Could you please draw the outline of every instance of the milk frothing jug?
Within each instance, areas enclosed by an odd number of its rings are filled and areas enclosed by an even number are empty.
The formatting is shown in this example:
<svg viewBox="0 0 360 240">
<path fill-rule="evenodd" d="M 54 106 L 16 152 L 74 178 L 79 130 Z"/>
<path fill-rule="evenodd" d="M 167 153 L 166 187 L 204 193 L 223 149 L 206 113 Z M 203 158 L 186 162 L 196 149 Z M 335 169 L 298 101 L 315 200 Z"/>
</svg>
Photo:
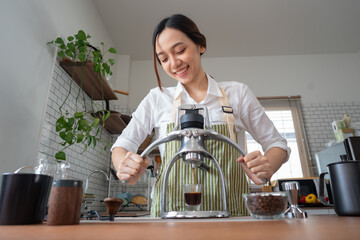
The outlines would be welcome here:
<svg viewBox="0 0 360 240">
<path fill-rule="evenodd" d="M 324 199 L 324 176 L 329 172 L 321 173 L 320 176 L 320 199 L 322 203 L 328 206 L 334 206 L 335 212 L 340 216 L 360 216 L 360 161 L 342 161 L 333 163 L 326 165 L 329 171 L 330 179 L 330 183 L 334 204 L 334 205 L 327 204 Z"/>
</svg>

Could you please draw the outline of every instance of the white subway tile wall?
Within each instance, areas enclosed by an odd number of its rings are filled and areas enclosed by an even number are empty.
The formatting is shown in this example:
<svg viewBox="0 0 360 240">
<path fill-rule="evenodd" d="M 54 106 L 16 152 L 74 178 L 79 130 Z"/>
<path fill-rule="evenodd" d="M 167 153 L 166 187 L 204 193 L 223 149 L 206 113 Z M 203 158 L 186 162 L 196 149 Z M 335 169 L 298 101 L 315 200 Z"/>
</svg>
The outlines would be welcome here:
<svg viewBox="0 0 360 240">
<path fill-rule="evenodd" d="M 360 102 L 335 102 L 333 103 L 302 104 L 303 117 L 305 129 L 307 135 L 309 148 L 311 159 L 312 166 L 315 173 L 319 173 L 316 167 L 315 157 L 315 153 L 325 149 L 325 144 L 331 140 L 335 140 L 334 134 L 331 123 L 335 120 L 342 120 L 345 114 L 349 114 L 351 118 L 351 122 L 360 122 Z"/>
<path fill-rule="evenodd" d="M 341 120 L 344 114 L 350 114 L 352 122 L 360 122 L 360 102 L 343 102 L 336 103 L 302 104 L 303 117 L 305 129 L 307 135 L 312 164 L 315 173 L 317 172 L 314 154 L 324 149 L 327 142 L 334 139 L 333 131 L 330 123 L 335 120 Z M 55 67 L 44 120 L 39 148 L 39 158 L 52 159 L 55 154 L 59 149 L 58 142 L 62 142 L 55 132 L 55 124 L 56 120 L 59 115 L 59 107 L 67 93 L 71 82 L 71 78 L 60 66 L 57 62 Z M 66 149 L 67 158 L 71 165 L 69 172 L 69 177 L 83 180 L 85 186 L 85 181 L 89 173 L 97 169 L 109 173 L 109 170 L 111 154 L 109 150 L 103 151 L 104 144 L 98 143 L 95 149 L 90 148 L 84 153 L 82 148 L 78 146 L 74 146 Z M 89 210 L 106 211 L 105 205 L 101 201 L 107 196 L 108 188 L 108 183 L 102 174 L 96 173 L 89 178 L 89 186 L 88 193 L 92 193 L 96 195 L 96 202 L 88 206 Z M 149 173 L 146 173 L 135 186 L 123 185 L 112 177 L 112 182 L 110 190 L 110 196 L 115 197 L 118 193 L 125 192 L 135 195 L 139 194 L 148 197 L 150 190 L 148 185 Z M 71 86 L 72 92 L 65 107 L 75 111 L 75 106 L 76 96 L 79 90 L 78 84 L 74 83 Z M 120 112 L 124 114 L 130 115 L 135 110 L 120 107 L 115 105 L 110 102 L 110 109 Z M 111 135 L 106 130 L 102 133 L 105 141 L 110 141 L 111 145 L 116 139 L 118 135 Z M 129 211 L 140 210 L 137 206 L 129 204 L 124 210 Z M 85 95 L 87 109 L 90 105 L 90 101 L 89 97 Z M 145 206 L 141 206 L 143 210 Z"/>
<path fill-rule="evenodd" d="M 56 62 L 53 75 L 42 128 L 42 132 L 38 150 L 38 158 L 50 161 L 55 161 L 54 154 L 62 148 L 58 143 L 62 142 L 55 130 L 55 123 L 60 114 L 59 108 L 66 96 L 71 83 L 71 93 L 63 109 L 68 109 L 70 113 L 75 111 L 75 105 L 76 97 L 79 91 L 79 86 L 71 80 L 70 76 L 61 68 L 58 62 Z M 90 173 L 95 170 L 101 170 L 109 175 L 109 170 L 111 154 L 109 150 L 116 136 L 111 136 L 106 130 L 102 132 L 102 138 L 110 144 L 108 148 L 104 151 L 105 144 L 98 142 L 95 148 L 88 147 L 87 151 L 83 152 L 83 146 L 77 145 L 70 147 L 65 150 L 70 167 L 68 171 L 68 177 L 70 178 L 83 180 L 85 185 L 85 180 Z M 106 211 L 105 205 L 102 201 L 108 194 L 108 183 L 105 176 L 100 173 L 93 173 L 89 179 L 88 192 L 96 195 L 96 202 L 88 206 L 88 210 Z M 114 197 L 118 193 L 124 191 L 122 184 L 114 180 L 113 176 L 110 191 L 110 196 Z M 147 184 L 146 187 L 126 187 L 126 190 L 135 194 L 147 193 Z M 82 103 L 81 109 L 86 105 L 88 110 L 90 107 L 90 98 L 85 94 L 81 94 L 78 102 Z M 126 108 L 125 113 L 130 113 Z M 85 97 L 85 105 L 82 98 Z M 145 178 L 143 181 L 146 182 Z"/>
</svg>

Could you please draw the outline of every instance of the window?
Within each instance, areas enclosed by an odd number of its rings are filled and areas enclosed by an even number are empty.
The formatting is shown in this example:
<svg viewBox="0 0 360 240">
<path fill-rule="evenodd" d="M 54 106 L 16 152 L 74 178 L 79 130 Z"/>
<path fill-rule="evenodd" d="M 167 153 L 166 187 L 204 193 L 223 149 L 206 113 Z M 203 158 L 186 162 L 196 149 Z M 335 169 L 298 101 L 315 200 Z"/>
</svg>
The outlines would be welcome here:
<svg viewBox="0 0 360 240">
<path fill-rule="evenodd" d="M 301 116 L 300 101 L 299 95 L 294 97 L 260 98 L 258 99 L 265 109 L 266 113 L 273 122 L 280 134 L 286 139 L 291 150 L 291 154 L 289 160 L 276 172 L 272 178 L 272 180 L 287 178 L 293 178 L 310 177 L 312 174 L 309 167 L 308 157 L 309 155 L 308 149 L 306 143 L 305 133 L 303 129 L 303 125 Z M 251 136 L 250 134 L 246 133 L 247 147 L 248 152 L 258 150 L 263 153 L 262 148 Z"/>
</svg>

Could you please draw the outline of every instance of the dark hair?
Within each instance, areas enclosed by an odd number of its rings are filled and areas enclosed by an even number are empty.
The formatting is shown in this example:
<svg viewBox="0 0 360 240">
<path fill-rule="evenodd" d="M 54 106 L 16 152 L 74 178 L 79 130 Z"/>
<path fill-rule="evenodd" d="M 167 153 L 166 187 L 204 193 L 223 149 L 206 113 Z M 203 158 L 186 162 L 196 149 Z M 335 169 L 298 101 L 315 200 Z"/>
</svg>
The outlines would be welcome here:
<svg viewBox="0 0 360 240">
<path fill-rule="evenodd" d="M 175 14 L 162 20 L 156 27 L 154 31 L 152 40 L 153 48 L 153 55 L 154 67 L 156 75 L 159 88 L 162 89 L 161 82 L 157 67 L 157 62 L 161 63 L 156 53 L 156 40 L 159 34 L 166 28 L 172 28 L 178 30 L 182 32 L 196 44 L 202 47 L 206 48 L 206 40 L 205 36 L 201 33 L 195 23 L 189 18 L 183 15 L 179 14 Z"/>
</svg>

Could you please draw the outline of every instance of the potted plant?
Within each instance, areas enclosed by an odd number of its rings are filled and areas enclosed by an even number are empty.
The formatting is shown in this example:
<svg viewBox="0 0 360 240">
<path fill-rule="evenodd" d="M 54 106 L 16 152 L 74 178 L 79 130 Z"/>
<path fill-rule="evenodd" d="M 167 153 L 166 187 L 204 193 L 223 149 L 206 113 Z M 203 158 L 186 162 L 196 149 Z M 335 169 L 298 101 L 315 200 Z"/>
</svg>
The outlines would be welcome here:
<svg viewBox="0 0 360 240">
<path fill-rule="evenodd" d="M 95 147 L 99 141 L 104 142 L 101 137 L 102 131 L 106 121 L 110 115 L 110 111 L 104 107 L 104 100 L 99 105 L 91 99 L 91 108 L 87 107 L 83 93 L 80 91 L 76 92 L 75 112 L 65 108 L 65 104 L 70 96 L 76 72 L 72 70 L 70 85 L 66 96 L 59 108 L 60 115 L 56 121 L 56 131 L 61 139 L 59 151 L 56 152 L 55 157 L 58 162 L 62 161 L 66 161 L 65 149 L 75 144 L 82 145 L 84 153 L 89 146 Z M 80 89 L 85 79 L 84 70 L 87 63 L 92 62 L 93 70 L 97 80 L 100 81 L 102 77 L 107 77 L 112 75 L 110 67 L 115 64 L 115 60 L 111 58 L 105 59 L 104 56 L 108 53 L 115 54 L 116 50 L 112 47 L 105 49 L 104 43 L 101 42 L 101 49 L 97 48 L 90 44 L 89 40 L 91 36 L 80 29 L 77 34 L 69 36 L 65 39 L 58 37 L 56 40 L 48 42 L 49 45 L 57 46 L 58 50 L 57 55 L 64 61 L 68 61 L 72 63 L 76 66 L 81 69 L 81 74 L 76 76 L 80 79 Z M 105 143 L 105 150 L 110 143 Z M 97 114 L 95 118 L 94 115 L 95 110 Z"/>
</svg>

